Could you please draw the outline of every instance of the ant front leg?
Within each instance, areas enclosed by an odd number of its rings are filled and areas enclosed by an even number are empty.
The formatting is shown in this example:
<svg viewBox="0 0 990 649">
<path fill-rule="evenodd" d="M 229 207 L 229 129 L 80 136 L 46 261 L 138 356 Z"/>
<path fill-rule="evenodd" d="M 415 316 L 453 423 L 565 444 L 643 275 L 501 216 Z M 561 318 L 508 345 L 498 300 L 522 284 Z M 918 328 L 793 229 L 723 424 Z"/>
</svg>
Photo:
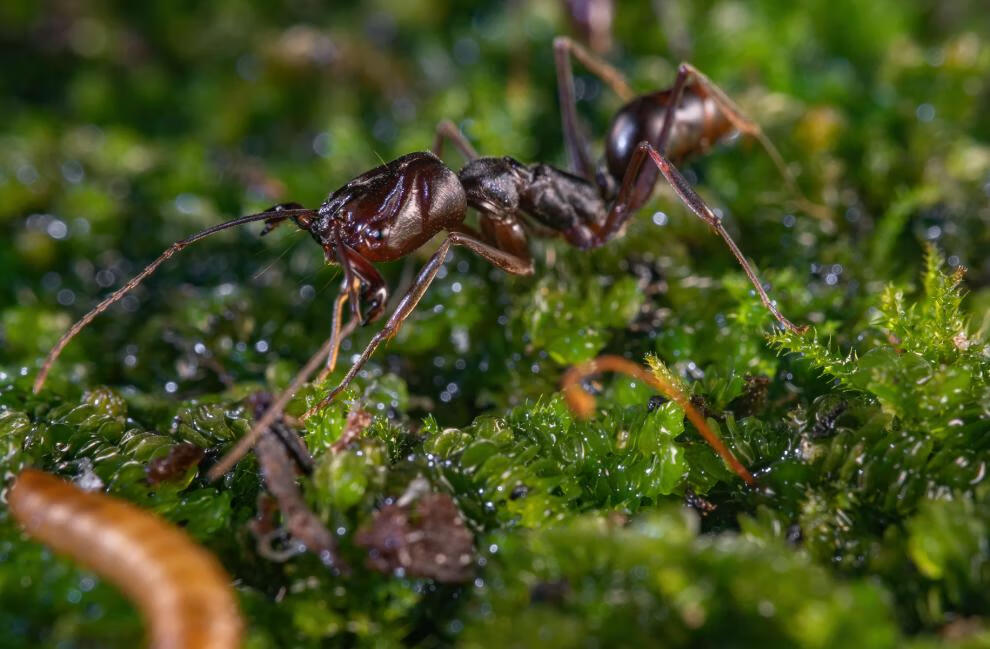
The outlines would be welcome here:
<svg viewBox="0 0 990 649">
<path fill-rule="evenodd" d="M 395 335 L 403 323 L 413 311 L 438 273 L 452 245 L 463 245 L 509 273 L 523 275 L 533 274 L 533 266 L 528 254 L 514 252 L 525 239 L 520 226 L 512 227 L 510 220 L 490 226 L 489 232 L 495 232 L 497 241 L 512 242 L 508 251 L 480 240 L 465 226 L 461 231 L 450 231 L 440 247 L 420 271 L 412 285 L 382 329 L 374 336 L 340 383 L 319 402 L 300 417 L 303 422 L 330 403 L 341 392 L 346 389 L 381 344 Z M 256 422 L 250 431 L 207 472 L 208 480 L 215 480 L 233 468 L 237 461 L 250 450 L 262 433 L 276 421 L 295 394 L 325 359 L 332 355 L 339 341 L 337 336 L 331 335 L 317 352 L 311 357 L 289 385 Z M 344 299 L 338 298 L 334 308 L 342 313 Z"/>
<path fill-rule="evenodd" d="M 378 331 L 368 344 L 358 359 L 351 367 L 340 383 L 334 388 L 319 402 L 304 413 L 300 419 L 304 421 L 330 403 L 341 392 L 348 387 L 382 342 L 395 335 L 403 322 L 412 312 L 438 273 L 449 250 L 451 243 L 449 236 L 420 271 L 412 285 L 382 329 Z"/>
<path fill-rule="evenodd" d="M 335 370 L 341 344 L 357 327 L 359 320 L 353 317 L 342 327 L 344 307 L 351 294 L 357 288 L 349 287 L 346 280 L 342 284 L 340 292 L 335 300 L 333 312 L 330 340 L 332 345 L 328 354 L 325 367 L 317 377 L 317 382 L 322 382 Z"/>
<path fill-rule="evenodd" d="M 718 86 L 699 70 L 689 63 L 683 62 L 678 67 L 678 73 L 672 91 L 671 106 L 677 106 L 683 94 L 684 88 L 694 82 L 699 86 L 701 91 L 713 101 L 736 130 L 757 140 L 777 168 L 788 187 L 788 191 L 796 198 L 799 206 L 813 216 L 826 221 L 832 219 L 829 210 L 824 206 L 813 203 L 805 197 L 798 184 L 779 151 L 757 123 L 744 114 L 740 107 Z M 666 155 L 666 143 L 673 125 L 675 111 L 668 110 L 660 136 L 656 145 L 657 150 Z"/>
<path fill-rule="evenodd" d="M 316 379 L 321 383 L 335 369 L 341 343 L 360 325 L 364 325 L 380 317 L 388 298 L 387 286 L 378 271 L 363 257 L 347 245 L 341 244 L 334 247 L 334 253 L 346 276 L 334 304 L 330 338 L 333 342 L 324 369 Z M 346 325 L 342 325 L 344 307 L 349 299 L 352 307 L 352 316 Z M 367 314 L 361 312 L 362 304 L 370 304 Z"/>
<path fill-rule="evenodd" d="M 385 308 L 388 297 L 388 290 L 385 282 L 378 270 L 364 257 L 350 246 L 342 243 L 333 246 L 334 255 L 344 271 L 347 290 L 350 292 L 352 317 L 363 325 L 373 321 L 380 317 Z M 368 306 L 366 312 L 362 314 L 361 307 L 366 302 Z"/>
<path fill-rule="evenodd" d="M 624 103 L 630 101 L 635 95 L 621 73 L 615 68 L 565 35 L 554 38 L 554 54 L 563 133 L 570 163 L 570 171 L 578 173 L 590 182 L 595 183 L 595 170 L 588 153 L 588 141 L 579 127 L 571 55 L 613 90 Z"/>
<path fill-rule="evenodd" d="M 638 145 L 630 161 L 616 202 L 611 209 L 603 227 L 597 235 L 597 245 L 603 243 L 617 234 L 634 211 L 629 208 L 628 202 L 647 158 L 651 159 L 685 205 L 697 216 L 708 224 L 721 237 L 737 260 L 755 289 L 765 307 L 783 327 L 794 333 L 803 333 L 807 328 L 795 325 L 782 314 L 768 295 L 755 271 L 724 227 L 721 221 L 694 190 L 680 172 L 656 149 L 645 140 Z"/>
<path fill-rule="evenodd" d="M 380 345 L 394 336 L 418 304 L 438 273 L 452 245 L 463 245 L 508 273 L 519 275 L 530 275 L 533 271 L 533 265 L 528 253 L 518 254 L 519 237 L 524 237 L 520 226 L 517 230 L 507 223 L 501 227 L 495 225 L 495 231 L 501 235 L 503 241 L 512 241 L 511 248 L 506 250 L 481 240 L 465 226 L 450 232 L 439 248 L 420 271 L 409 290 L 399 303 L 392 315 L 380 331 L 375 334 L 362 353 L 339 384 L 334 388 L 318 403 L 305 412 L 300 419 L 304 421 L 333 401 L 338 394 L 347 388 Z"/>
</svg>

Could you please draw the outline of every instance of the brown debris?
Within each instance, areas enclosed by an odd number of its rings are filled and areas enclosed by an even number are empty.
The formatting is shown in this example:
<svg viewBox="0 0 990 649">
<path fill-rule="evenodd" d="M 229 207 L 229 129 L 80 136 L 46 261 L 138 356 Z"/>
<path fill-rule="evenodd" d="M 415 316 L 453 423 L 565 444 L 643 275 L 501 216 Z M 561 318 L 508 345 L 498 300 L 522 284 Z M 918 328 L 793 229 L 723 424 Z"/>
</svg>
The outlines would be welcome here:
<svg viewBox="0 0 990 649">
<path fill-rule="evenodd" d="M 338 453 L 342 451 L 353 442 L 360 438 L 361 434 L 370 426 L 373 420 L 372 414 L 358 406 L 354 406 L 348 414 L 344 428 L 339 439 L 331 445 L 331 452 Z"/>
<path fill-rule="evenodd" d="M 291 456 L 300 471 L 308 475 L 313 472 L 314 462 L 307 448 L 297 432 L 287 424 L 285 418 L 281 415 L 272 424 L 269 430 L 283 445 L 285 449 Z M 259 420 L 273 403 L 272 395 L 264 392 L 257 392 L 249 397 L 248 402 L 252 409 L 254 418 Z"/>
<path fill-rule="evenodd" d="M 386 573 L 402 570 L 408 576 L 429 578 L 441 583 L 462 583 L 470 580 L 474 573 L 474 549 L 472 533 L 466 528 L 456 505 L 449 495 L 429 493 L 411 505 L 388 504 L 374 514 L 372 521 L 356 533 L 355 544 L 368 550 L 368 567 Z"/>
<path fill-rule="evenodd" d="M 844 399 L 840 399 L 831 405 L 815 415 L 815 422 L 811 429 L 810 434 L 813 439 L 820 439 L 829 437 L 835 434 L 836 425 L 841 416 L 846 413 L 850 406 L 849 402 Z"/>
<path fill-rule="evenodd" d="M 745 375 L 744 380 L 744 387 L 742 393 L 729 404 L 728 408 L 740 417 L 754 416 L 762 413 L 766 407 L 770 383 L 769 377 L 762 375 Z"/>
<path fill-rule="evenodd" d="M 347 572 L 347 566 L 338 555 L 335 538 L 322 522 L 308 507 L 296 482 L 296 478 L 300 468 L 297 458 L 290 456 L 287 440 L 299 439 L 293 430 L 287 429 L 292 434 L 286 436 L 278 435 L 274 429 L 280 426 L 289 428 L 279 419 L 273 427 L 264 431 L 254 448 L 266 487 L 277 503 L 282 515 L 286 530 L 290 536 L 318 556 L 326 564 L 342 572 Z M 272 537 L 280 531 L 271 529 L 270 517 L 261 506 L 255 523 L 252 527 L 258 537 L 259 548 L 270 548 Z M 263 413 L 267 408 L 263 394 L 259 393 L 253 396 L 251 400 L 255 408 L 256 417 Z M 280 553 L 277 558 L 292 556 Z"/>
<path fill-rule="evenodd" d="M 257 499 L 256 507 L 257 511 L 255 517 L 248 524 L 249 529 L 259 542 L 277 529 L 276 516 L 278 509 L 277 503 L 273 497 L 266 492 L 260 492 Z"/>
<path fill-rule="evenodd" d="M 699 512 L 702 517 L 706 516 L 717 508 L 717 506 L 702 496 L 698 494 L 690 486 L 685 490 L 684 501 L 687 506 L 692 508 Z"/>
<path fill-rule="evenodd" d="M 203 449 L 192 443 L 185 442 L 171 446 L 168 455 L 164 457 L 152 460 L 145 468 L 147 481 L 152 485 L 157 485 L 161 483 L 176 480 L 185 475 L 189 468 L 199 463 L 204 455 Z"/>
</svg>

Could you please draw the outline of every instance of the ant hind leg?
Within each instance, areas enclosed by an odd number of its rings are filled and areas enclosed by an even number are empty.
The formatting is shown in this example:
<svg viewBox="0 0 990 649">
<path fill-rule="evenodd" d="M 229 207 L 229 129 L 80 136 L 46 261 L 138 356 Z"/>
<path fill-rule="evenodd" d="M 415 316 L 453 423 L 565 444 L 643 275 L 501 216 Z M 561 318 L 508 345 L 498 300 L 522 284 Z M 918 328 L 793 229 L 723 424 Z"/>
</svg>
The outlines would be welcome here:
<svg viewBox="0 0 990 649">
<path fill-rule="evenodd" d="M 636 155 L 648 155 L 675 191 L 683 203 L 697 216 L 710 225 L 723 240 L 737 260 L 755 289 L 765 307 L 783 327 L 794 333 L 803 333 L 808 327 L 799 327 L 788 320 L 779 310 L 770 298 L 753 268 L 724 227 L 719 217 L 714 213 L 694 190 L 680 172 L 658 151 L 646 142 L 639 144 Z"/>
<path fill-rule="evenodd" d="M 758 123 L 746 116 L 738 105 L 718 86 L 702 72 L 688 62 L 682 62 L 678 68 L 677 83 L 693 81 L 717 104 L 726 118 L 738 132 L 756 139 L 775 165 L 788 187 L 788 191 L 795 197 L 798 206 L 816 218 L 823 221 L 831 221 L 831 212 L 826 206 L 814 203 L 804 195 L 783 157 Z M 665 153 L 664 148 L 658 145 L 660 152 Z"/>
<path fill-rule="evenodd" d="M 571 59 L 572 56 L 579 61 L 593 74 L 599 78 L 614 91 L 624 103 L 630 101 L 635 95 L 621 73 L 615 68 L 571 39 L 565 36 L 557 36 L 553 44 L 562 126 L 571 171 L 578 173 L 591 182 L 595 181 L 595 170 L 588 153 L 589 148 L 586 135 L 582 133 L 578 120 L 576 105 L 576 96 Z"/>
<path fill-rule="evenodd" d="M 666 157 L 649 143 L 644 141 L 637 146 L 630 160 L 617 200 L 613 205 L 603 225 L 596 234 L 596 245 L 603 243 L 616 235 L 628 219 L 635 211 L 635 207 L 630 207 L 636 185 L 644 168 L 645 160 L 650 159 L 674 190 L 683 203 L 698 217 L 704 221 L 721 237 L 740 265 L 755 289 L 765 307 L 783 327 L 795 333 L 802 333 L 807 328 L 795 325 L 782 314 L 768 295 L 754 269 L 724 227 L 721 221 L 694 190 L 683 176 Z"/>
</svg>

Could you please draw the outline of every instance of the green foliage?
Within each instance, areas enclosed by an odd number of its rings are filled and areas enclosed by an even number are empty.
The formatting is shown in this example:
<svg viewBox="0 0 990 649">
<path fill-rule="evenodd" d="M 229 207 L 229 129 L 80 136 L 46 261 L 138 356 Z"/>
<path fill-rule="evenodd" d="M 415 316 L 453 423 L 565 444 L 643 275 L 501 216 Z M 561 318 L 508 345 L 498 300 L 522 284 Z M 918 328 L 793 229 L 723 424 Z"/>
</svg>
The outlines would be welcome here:
<svg viewBox="0 0 990 649">
<path fill-rule="evenodd" d="M 256 226 L 206 239 L 178 255 L 68 345 L 41 395 L 30 388 L 44 354 L 73 321 L 174 241 L 228 218 L 291 200 L 314 206 L 351 177 L 397 155 L 429 147 L 437 121 L 452 118 L 482 154 L 565 165 L 551 38 L 575 31 L 560 2 L 190 3 L 43 3 L 9 0 L 0 9 L 0 382 L 0 476 L 35 466 L 147 508 L 184 527 L 235 575 L 252 647 L 632 646 L 990 647 L 987 468 L 990 464 L 990 291 L 988 185 L 990 177 L 990 33 L 981 1 L 781 0 L 615 3 L 614 47 L 606 56 L 640 93 L 670 86 L 679 60 L 691 61 L 727 92 L 776 144 L 808 199 L 824 204 L 829 216 L 807 214 L 761 149 L 743 136 L 679 166 L 715 210 L 788 318 L 814 327 L 802 336 L 779 332 L 725 245 L 663 186 L 617 238 L 594 250 L 576 250 L 558 238 L 532 237 L 535 277 L 510 277 L 462 249 L 453 251 L 414 314 L 336 402 L 304 424 L 316 471 L 298 480 L 305 500 L 339 540 L 352 574 L 337 576 L 308 553 L 278 563 L 260 554 L 248 529 L 261 492 L 257 460 L 249 455 L 224 480 L 207 484 L 201 472 L 249 428 L 246 395 L 283 388 L 329 333 L 330 306 L 342 279 L 309 237 L 286 226 L 259 241 Z M 140 643 L 141 625 L 130 605 L 107 584 L 25 538 L 0 505 L 0 645 L 16 647 L 133 647 Z M 454 498 L 480 551 L 474 581 L 456 586 L 371 570 L 354 538 L 382 506 L 426 489 Z M 626 377 L 589 379 L 600 409 L 589 421 L 575 421 L 557 392 L 563 366 L 600 353 L 646 361 L 679 385 L 760 483 L 748 489 L 698 436 L 679 408 Z M 578 63 L 579 112 L 596 159 L 619 100 Z M 149 485 L 144 470 L 181 440 L 203 447 L 207 459 L 172 482 Z M 374 332 L 370 325 L 354 332 L 327 384 L 306 386 L 287 410 L 297 417 L 324 394 Z M 396 295 L 432 251 L 427 247 L 403 260 L 378 266 Z M 375 416 L 369 428 L 335 451 L 353 406 Z M 464 161 L 448 145 L 443 159 L 456 171 Z"/>
<path fill-rule="evenodd" d="M 650 414 L 643 405 L 615 409 L 589 422 L 575 421 L 559 397 L 551 401 L 518 407 L 503 418 L 480 418 L 468 430 L 438 429 L 432 419 L 427 427 L 424 448 L 441 480 L 451 486 L 466 514 L 489 527 L 501 525 L 533 527 L 589 509 L 634 512 L 663 500 L 683 487 L 682 480 L 686 476 L 694 445 L 679 438 L 684 429 L 682 410 L 672 402 L 666 402 Z M 729 474 L 723 469 L 718 475 L 729 480 Z"/>
<path fill-rule="evenodd" d="M 903 289 L 890 285 L 883 292 L 870 345 L 841 355 L 822 342 L 814 331 L 801 334 L 782 332 L 772 335 L 771 340 L 779 349 L 802 353 L 811 364 L 839 380 L 843 386 L 872 395 L 887 413 L 909 427 L 926 426 L 930 435 L 941 438 L 950 435 L 950 428 L 977 414 L 976 405 L 987 395 L 990 384 L 990 363 L 985 342 L 973 337 L 967 330 L 966 321 L 960 306 L 963 295 L 960 287 L 962 270 L 949 274 L 942 272 L 943 258 L 932 246 L 928 251 L 923 279 L 923 295 L 918 302 L 907 306 Z"/>
<path fill-rule="evenodd" d="M 719 646 L 729 637 L 737 646 L 812 647 L 855 646 L 896 647 L 897 632 L 883 591 L 865 582 L 839 583 L 799 554 L 789 553 L 777 543 L 762 543 L 730 535 L 697 537 L 697 519 L 681 510 L 665 508 L 638 519 L 629 527 L 597 517 L 582 517 L 569 523 L 520 534 L 501 534 L 490 538 L 488 580 L 470 614 L 462 645 L 468 647 L 525 647 L 536 637 L 544 647 L 603 646 L 645 646 L 661 641 L 667 647 Z"/>
<path fill-rule="evenodd" d="M 939 597 L 943 591 L 946 604 L 966 614 L 977 614 L 987 608 L 990 591 L 990 508 L 985 501 L 978 505 L 966 497 L 955 500 L 925 500 L 919 507 L 917 514 L 908 521 L 908 553 L 922 575 L 938 584 L 931 590 Z"/>
<path fill-rule="evenodd" d="M 813 331 L 803 335 L 777 333 L 771 338 L 780 349 L 801 354 L 811 365 L 837 379 L 839 386 L 847 390 L 846 405 L 826 440 L 812 433 L 803 454 L 814 471 L 804 473 L 808 492 L 797 505 L 809 552 L 846 570 L 884 575 L 899 598 L 913 601 L 914 613 L 927 623 L 948 619 L 950 610 L 969 612 L 986 608 L 979 596 L 966 595 L 988 590 L 985 549 L 988 538 L 984 517 L 985 489 L 980 488 L 988 457 L 987 434 L 990 430 L 985 407 L 990 381 L 986 341 L 968 330 L 962 308 L 961 272 L 944 273 L 942 257 L 931 247 L 927 255 L 919 300 L 909 303 L 903 290 L 890 286 L 881 294 L 874 334 L 860 335 L 867 345 L 842 355 L 820 341 Z M 905 580 L 915 569 L 922 574 Z"/>
<path fill-rule="evenodd" d="M 533 344 L 545 350 L 554 361 L 561 364 L 573 364 L 589 360 L 597 355 L 608 341 L 607 328 L 624 328 L 640 308 L 642 297 L 633 278 L 623 278 L 605 289 L 595 277 L 580 283 L 569 282 L 565 284 L 549 276 L 535 283 L 530 299 L 519 315 Z"/>
</svg>

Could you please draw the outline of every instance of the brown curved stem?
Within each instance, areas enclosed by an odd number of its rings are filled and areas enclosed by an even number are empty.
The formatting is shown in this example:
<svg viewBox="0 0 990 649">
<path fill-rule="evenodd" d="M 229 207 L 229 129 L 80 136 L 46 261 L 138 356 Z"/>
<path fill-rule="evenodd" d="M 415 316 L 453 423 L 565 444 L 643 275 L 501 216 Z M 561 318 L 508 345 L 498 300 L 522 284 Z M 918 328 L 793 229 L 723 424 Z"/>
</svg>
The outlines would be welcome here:
<svg viewBox="0 0 990 649">
<path fill-rule="evenodd" d="M 646 370 L 637 364 L 622 357 L 611 355 L 604 355 L 585 363 L 571 367 L 564 375 L 561 385 L 569 407 L 580 418 L 591 417 L 595 408 L 595 398 L 581 387 L 581 381 L 591 375 L 609 371 L 625 374 L 648 384 L 680 406 L 699 433 L 735 473 L 750 486 L 755 486 L 756 482 L 752 475 L 741 463 L 707 423 L 682 390 L 669 381 Z"/>
</svg>

